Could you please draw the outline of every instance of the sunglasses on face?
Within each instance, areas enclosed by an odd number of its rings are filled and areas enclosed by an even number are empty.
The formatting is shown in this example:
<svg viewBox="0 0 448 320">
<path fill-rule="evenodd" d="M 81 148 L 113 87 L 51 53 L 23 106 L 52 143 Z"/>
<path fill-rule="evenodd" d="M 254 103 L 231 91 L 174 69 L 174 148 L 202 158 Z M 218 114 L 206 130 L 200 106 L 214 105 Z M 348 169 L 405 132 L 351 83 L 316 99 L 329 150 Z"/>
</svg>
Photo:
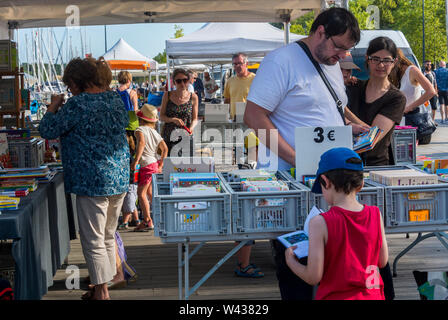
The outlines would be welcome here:
<svg viewBox="0 0 448 320">
<path fill-rule="evenodd" d="M 190 80 L 187 78 L 183 78 L 181 79 L 177 79 L 176 78 L 175 83 L 178 84 L 184 83 L 184 84 L 188 82 Z"/>
</svg>

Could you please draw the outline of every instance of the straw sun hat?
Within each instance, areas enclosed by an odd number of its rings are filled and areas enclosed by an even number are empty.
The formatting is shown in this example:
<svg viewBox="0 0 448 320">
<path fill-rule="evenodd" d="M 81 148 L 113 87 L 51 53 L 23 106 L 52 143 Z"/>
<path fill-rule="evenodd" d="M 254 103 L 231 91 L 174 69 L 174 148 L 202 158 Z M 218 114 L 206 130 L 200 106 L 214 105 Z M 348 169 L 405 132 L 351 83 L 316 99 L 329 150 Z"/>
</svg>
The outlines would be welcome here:
<svg viewBox="0 0 448 320">
<path fill-rule="evenodd" d="M 158 116 L 158 112 L 156 107 L 152 105 L 148 104 L 144 104 L 140 110 L 136 113 L 137 116 L 142 119 L 149 122 L 156 122 L 159 120 Z"/>
</svg>

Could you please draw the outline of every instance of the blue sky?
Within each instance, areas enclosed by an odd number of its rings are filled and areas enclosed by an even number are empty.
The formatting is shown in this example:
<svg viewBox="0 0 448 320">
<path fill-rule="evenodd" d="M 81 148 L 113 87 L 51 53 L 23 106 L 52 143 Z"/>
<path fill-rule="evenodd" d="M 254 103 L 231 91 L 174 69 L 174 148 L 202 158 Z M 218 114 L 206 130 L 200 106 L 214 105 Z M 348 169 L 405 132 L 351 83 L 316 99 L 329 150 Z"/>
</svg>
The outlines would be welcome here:
<svg viewBox="0 0 448 320">
<path fill-rule="evenodd" d="M 175 28 L 175 24 L 161 23 L 146 24 L 118 25 L 107 25 L 107 48 L 110 49 L 121 37 L 143 55 L 152 58 L 165 49 L 165 40 L 174 38 Z M 104 25 L 99 26 L 84 26 L 77 30 L 72 29 L 69 32 L 73 49 L 81 57 L 81 31 L 84 42 L 85 41 L 84 47 L 93 54 L 95 58 L 105 53 Z M 26 48 L 27 44 L 25 34 L 27 34 L 28 42 L 28 46 L 31 46 L 31 39 L 32 29 L 18 29 L 18 42 L 20 59 L 21 63 L 26 62 Z M 178 23 L 184 30 L 184 35 L 195 31 L 201 27 L 204 23 Z M 63 37 L 65 28 L 53 28 L 57 40 L 60 46 Z M 50 51 L 51 45 L 48 40 L 49 34 L 46 29 L 41 29 L 43 35 L 44 41 L 48 47 L 48 51 Z M 53 42 L 53 56 L 56 60 L 57 52 L 57 47 L 54 38 L 50 38 Z M 67 49 L 66 39 L 63 46 L 64 56 L 64 61 Z M 31 50 L 28 50 L 28 56 L 31 56 Z"/>
</svg>

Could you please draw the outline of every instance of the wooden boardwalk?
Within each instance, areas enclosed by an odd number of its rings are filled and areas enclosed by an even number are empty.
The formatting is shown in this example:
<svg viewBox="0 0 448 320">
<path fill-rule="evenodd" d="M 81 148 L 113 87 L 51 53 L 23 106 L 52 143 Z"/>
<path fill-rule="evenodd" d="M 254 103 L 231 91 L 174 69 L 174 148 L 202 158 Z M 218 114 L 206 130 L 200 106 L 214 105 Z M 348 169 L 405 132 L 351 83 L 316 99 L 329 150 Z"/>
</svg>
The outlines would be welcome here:
<svg viewBox="0 0 448 320">
<path fill-rule="evenodd" d="M 143 299 L 178 299 L 177 244 L 163 244 L 158 237 L 153 237 L 153 232 L 145 233 L 137 233 L 124 230 L 121 234 L 128 257 L 128 261 L 136 270 L 139 276 L 138 280 L 125 288 L 109 292 L 112 299 L 134 300 Z M 252 251 L 251 261 L 260 267 L 265 274 L 265 278 L 257 279 L 248 279 L 236 277 L 233 272 L 237 258 L 232 257 L 219 268 L 195 293 L 190 299 L 280 299 L 279 291 L 269 241 L 257 241 Z M 435 237 L 424 240 L 416 246 L 399 260 L 397 269 L 398 275 L 394 280 L 394 284 L 397 300 L 418 300 L 419 296 L 412 270 L 441 270 L 448 271 L 448 251 Z M 192 259 L 190 265 L 190 288 L 204 275 L 227 253 L 233 248 L 234 242 L 207 243 Z M 438 157 L 446 157 L 448 153 L 448 143 L 446 138 L 448 133 L 448 125 L 440 124 L 434 135 L 431 144 L 417 147 L 417 154 Z M 78 300 L 85 290 L 67 290 L 65 284 L 66 275 L 65 268 L 57 271 L 54 284 L 44 298 L 45 300 L 68 299 Z M 404 234 L 387 235 L 391 268 L 395 257 L 415 239 L 418 234 L 411 234 L 408 240 Z M 71 250 L 68 263 L 79 266 L 81 278 L 88 275 L 79 240 L 73 240 L 71 244 Z M 233 166 L 217 166 L 216 171 L 230 171 Z M 81 288 L 87 286 L 81 283 Z M 435 116 L 439 119 L 439 113 Z"/>
<path fill-rule="evenodd" d="M 154 237 L 152 231 L 148 233 L 138 233 L 130 231 L 121 231 L 121 235 L 128 255 L 128 261 L 136 270 L 138 274 L 138 280 L 121 289 L 110 291 L 111 298 L 115 300 L 170 299 L 178 299 L 177 244 L 163 244 L 158 237 Z M 252 261 L 264 271 L 266 277 L 259 279 L 247 279 L 234 276 L 233 272 L 235 265 L 236 258 L 232 257 L 225 263 L 191 296 L 192 300 L 236 299 L 279 300 L 280 296 L 269 241 L 261 240 L 256 242 L 252 252 Z M 417 288 L 412 272 L 414 270 L 448 270 L 448 252 L 436 238 L 431 238 L 423 241 L 400 259 L 398 263 L 398 275 L 394 280 L 395 291 L 397 300 L 419 300 Z M 190 288 L 221 258 L 234 247 L 234 242 L 207 243 L 191 260 L 190 267 Z M 65 286 L 66 274 L 64 269 L 59 269 L 55 275 L 54 284 L 43 299 L 48 300 L 78 300 L 84 292 L 85 284 L 81 283 L 81 290 L 67 290 Z M 404 234 L 387 235 L 389 245 L 391 266 L 396 255 L 416 238 L 417 234 L 411 234 L 408 240 Z M 77 265 L 80 269 L 80 274 L 82 278 L 88 275 L 79 240 L 73 240 L 71 244 L 71 252 L 68 259 L 69 264 Z"/>
</svg>

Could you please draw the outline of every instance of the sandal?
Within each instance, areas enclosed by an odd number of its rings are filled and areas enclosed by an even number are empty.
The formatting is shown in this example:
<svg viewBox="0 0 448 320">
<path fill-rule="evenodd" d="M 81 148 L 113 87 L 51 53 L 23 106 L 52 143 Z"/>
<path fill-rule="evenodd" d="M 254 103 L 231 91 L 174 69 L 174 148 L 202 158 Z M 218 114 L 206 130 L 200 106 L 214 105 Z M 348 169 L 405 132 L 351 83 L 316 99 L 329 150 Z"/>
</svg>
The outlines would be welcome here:
<svg viewBox="0 0 448 320">
<path fill-rule="evenodd" d="M 153 224 L 150 225 L 149 222 L 142 221 L 134 230 L 136 232 L 148 232 L 149 230 L 153 230 L 154 228 Z"/>
<path fill-rule="evenodd" d="M 118 230 L 125 230 L 129 229 L 129 223 L 123 223 L 118 226 Z"/>
<path fill-rule="evenodd" d="M 264 276 L 264 274 L 256 265 L 251 263 L 246 266 L 245 268 L 241 268 L 241 263 L 239 263 L 238 262 L 237 267 L 235 270 L 235 275 L 240 277 L 253 278 L 260 278 Z M 251 269 L 253 269 L 253 271 L 251 272 L 247 272 Z"/>
</svg>

